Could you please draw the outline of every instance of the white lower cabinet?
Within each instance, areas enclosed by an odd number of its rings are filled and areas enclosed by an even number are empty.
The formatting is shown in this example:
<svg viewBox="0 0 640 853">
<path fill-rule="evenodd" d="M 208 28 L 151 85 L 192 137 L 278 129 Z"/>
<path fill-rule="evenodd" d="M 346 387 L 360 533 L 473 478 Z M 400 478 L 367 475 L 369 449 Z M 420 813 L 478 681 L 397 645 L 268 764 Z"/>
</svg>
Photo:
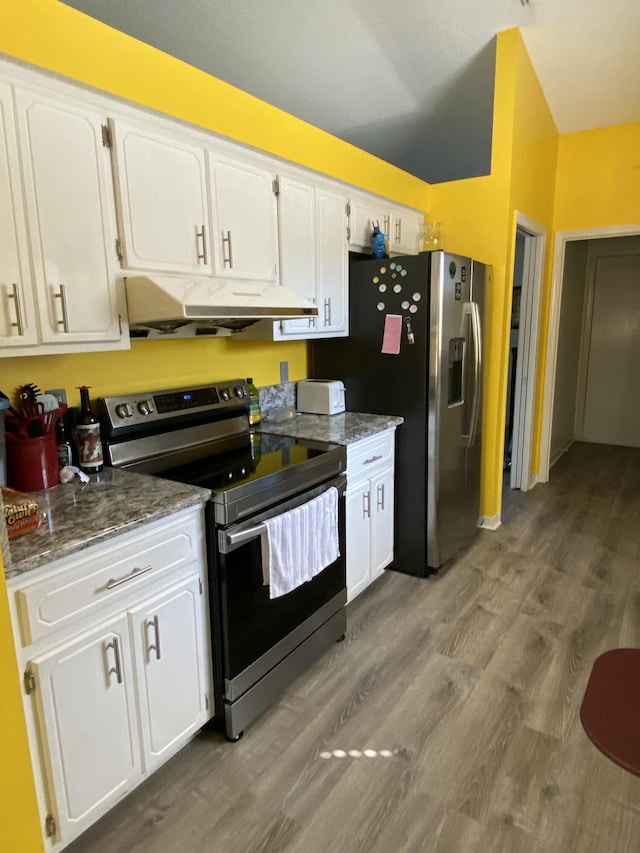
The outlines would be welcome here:
<svg viewBox="0 0 640 853">
<path fill-rule="evenodd" d="M 46 849 L 61 850 L 180 748 L 213 716 L 211 662 L 202 510 L 199 506 L 83 551 L 78 556 L 9 581 L 8 587 L 18 658 L 25 689 L 25 710 Z"/>
<path fill-rule="evenodd" d="M 137 677 L 140 719 L 143 742 L 143 762 L 145 771 L 152 771 L 163 762 L 176 743 L 193 731 L 194 721 L 206 718 L 206 690 L 202 680 L 203 639 L 205 632 L 201 602 L 201 581 L 197 575 L 192 575 L 188 580 L 172 590 L 157 597 L 129 615 Z"/>
<path fill-rule="evenodd" d="M 347 445 L 346 539 L 346 568 L 348 601 L 352 600 L 383 572 L 384 568 L 392 562 L 394 553 L 394 450 L 395 428 L 372 437 Z"/>
<path fill-rule="evenodd" d="M 43 755 L 51 785 L 48 815 L 55 819 L 55 837 L 63 841 L 74 837 L 97 819 L 116 801 L 142 779 L 142 768 L 136 723 L 136 701 L 127 618 L 123 616 L 90 633 L 33 659 L 28 666 L 34 677 L 33 697 L 37 708 L 36 717 Z M 53 830 L 51 819 L 46 817 L 45 832 Z"/>
</svg>

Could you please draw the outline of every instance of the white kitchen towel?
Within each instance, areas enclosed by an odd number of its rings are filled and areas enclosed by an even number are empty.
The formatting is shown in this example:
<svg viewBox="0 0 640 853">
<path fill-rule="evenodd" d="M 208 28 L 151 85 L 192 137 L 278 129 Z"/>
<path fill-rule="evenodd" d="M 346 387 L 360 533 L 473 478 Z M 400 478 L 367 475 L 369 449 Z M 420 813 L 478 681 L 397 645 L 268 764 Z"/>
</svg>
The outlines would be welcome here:
<svg viewBox="0 0 640 853">
<path fill-rule="evenodd" d="M 300 506 L 264 522 L 267 534 L 263 539 L 263 566 L 264 582 L 269 584 L 269 594 L 272 599 L 286 594 L 308 581 L 336 560 L 339 555 L 338 522 L 338 490 L 333 486 L 319 496 Z"/>
</svg>

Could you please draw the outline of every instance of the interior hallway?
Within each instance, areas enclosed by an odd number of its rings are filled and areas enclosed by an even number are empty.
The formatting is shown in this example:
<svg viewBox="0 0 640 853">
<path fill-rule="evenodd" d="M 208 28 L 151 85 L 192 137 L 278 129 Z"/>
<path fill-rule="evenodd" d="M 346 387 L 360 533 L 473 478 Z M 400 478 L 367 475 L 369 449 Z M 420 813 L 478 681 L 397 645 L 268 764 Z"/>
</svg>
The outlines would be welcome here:
<svg viewBox="0 0 640 853">
<path fill-rule="evenodd" d="M 640 850 L 640 780 L 609 761 L 587 740 L 577 715 L 594 657 L 608 648 L 640 644 L 640 450 L 576 443 L 551 471 L 551 481 L 528 492 L 505 492 L 502 527 L 496 532 L 480 531 L 474 543 L 436 580 L 421 580 L 389 571 L 349 607 L 347 639 L 296 681 L 277 706 L 262 716 L 236 745 L 207 730 L 68 849 L 72 853 L 270 852 L 331 853 L 414 851 L 504 853 L 620 853 Z M 322 757 L 333 750 L 388 750 L 392 755 Z"/>
</svg>

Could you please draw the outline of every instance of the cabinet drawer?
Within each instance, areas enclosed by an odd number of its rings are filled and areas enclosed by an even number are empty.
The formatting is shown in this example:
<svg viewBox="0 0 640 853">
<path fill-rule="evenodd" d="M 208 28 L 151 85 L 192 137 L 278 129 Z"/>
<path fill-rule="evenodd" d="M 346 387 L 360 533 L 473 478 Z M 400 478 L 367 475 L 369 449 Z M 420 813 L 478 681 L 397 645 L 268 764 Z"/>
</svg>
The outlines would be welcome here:
<svg viewBox="0 0 640 853">
<path fill-rule="evenodd" d="M 371 471 L 392 463 L 394 455 L 394 443 L 395 429 L 389 429 L 384 432 L 356 442 L 347 446 L 347 478 L 354 478 L 361 474 L 367 474 Z"/>
<path fill-rule="evenodd" d="M 36 581 L 22 585 L 15 592 L 22 642 L 27 645 L 60 629 L 72 622 L 112 603 L 122 606 L 122 601 L 133 593 L 140 594 L 141 588 L 175 570 L 203 557 L 203 531 L 198 515 L 182 516 L 177 521 L 156 523 L 140 532 L 126 534 L 113 540 L 113 544 L 96 546 L 83 551 L 74 558 L 59 563 L 60 570 L 53 563 L 49 572 Z"/>
</svg>

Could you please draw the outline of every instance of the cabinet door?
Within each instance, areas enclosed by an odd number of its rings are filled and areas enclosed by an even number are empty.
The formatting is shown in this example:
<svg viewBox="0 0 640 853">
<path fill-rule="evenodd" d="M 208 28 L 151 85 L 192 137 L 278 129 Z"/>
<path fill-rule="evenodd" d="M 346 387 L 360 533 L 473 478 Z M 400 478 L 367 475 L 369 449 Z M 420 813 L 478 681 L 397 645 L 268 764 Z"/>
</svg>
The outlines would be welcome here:
<svg viewBox="0 0 640 853">
<path fill-rule="evenodd" d="M 73 103 L 54 100 L 44 95 L 16 88 L 15 94 L 22 158 L 28 228 L 31 240 L 34 276 L 42 342 L 59 344 L 120 341 L 122 335 L 116 284 L 115 230 L 111 176 L 108 151 L 102 144 L 102 116 Z"/>
<path fill-rule="evenodd" d="M 276 197 L 274 191 L 274 174 L 249 164 L 221 158 L 209 152 L 209 172 L 212 198 L 214 270 L 216 275 L 223 277 L 272 282 L 277 280 L 277 228 Z"/>
<path fill-rule="evenodd" d="M 37 343 L 37 327 L 33 302 L 21 186 L 17 143 L 10 86 L 0 83 L 0 299 L 0 346 L 15 345 L 31 345 Z"/>
<path fill-rule="evenodd" d="M 315 216 L 315 192 L 313 186 L 283 177 L 279 177 L 279 194 L 277 199 L 280 267 L 280 280 L 281 284 L 294 290 L 311 301 L 316 302 L 316 239 Z M 311 336 L 319 318 L 311 317 L 283 321 L 279 324 L 280 334 L 275 336 L 283 338 L 294 336 L 298 338 Z"/>
<path fill-rule="evenodd" d="M 392 224 L 389 239 L 389 253 L 416 255 L 421 250 L 424 237 L 424 218 L 421 214 L 408 211 L 399 212 L 395 210 L 392 215 Z"/>
<path fill-rule="evenodd" d="M 204 150 L 187 143 L 117 121 L 110 122 L 116 180 L 123 265 L 130 269 L 157 270 L 182 273 L 211 274 Z"/>
<path fill-rule="evenodd" d="M 208 668 L 209 652 L 208 634 L 205 625 L 205 606 L 202 586 L 198 575 L 193 575 L 186 581 L 129 613 L 138 675 L 140 716 L 143 742 L 145 772 L 151 772 L 161 763 L 207 720 L 207 680 L 205 674 Z"/>
<path fill-rule="evenodd" d="M 317 285 L 319 317 L 317 323 L 318 334 L 327 333 L 333 336 L 337 333 L 348 334 L 348 252 L 346 236 L 346 197 L 318 188 L 316 192 L 317 274 Z"/>
<path fill-rule="evenodd" d="M 371 548 L 370 543 L 371 513 L 371 497 L 369 481 L 347 488 L 346 501 L 346 576 L 348 602 L 350 601 L 366 588 L 370 581 Z"/>
<path fill-rule="evenodd" d="M 37 719 L 47 767 L 50 801 L 57 823 L 56 840 L 68 841 L 88 827 L 140 779 L 142 775 L 135 707 L 135 694 L 126 616 L 123 616 L 30 662 L 37 683 L 33 698 L 37 703 Z"/>
<path fill-rule="evenodd" d="M 371 580 L 379 576 L 387 565 L 393 560 L 394 548 L 394 479 L 392 469 L 378 475 L 370 481 L 372 522 L 371 529 Z"/>
<path fill-rule="evenodd" d="M 376 200 L 369 201 L 352 197 L 349 207 L 349 244 L 351 248 L 370 253 L 371 249 L 371 234 L 374 225 L 378 225 L 388 241 L 389 239 L 391 224 L 390 205 L 388 208 L 383 202 Z"/>
</svg>

